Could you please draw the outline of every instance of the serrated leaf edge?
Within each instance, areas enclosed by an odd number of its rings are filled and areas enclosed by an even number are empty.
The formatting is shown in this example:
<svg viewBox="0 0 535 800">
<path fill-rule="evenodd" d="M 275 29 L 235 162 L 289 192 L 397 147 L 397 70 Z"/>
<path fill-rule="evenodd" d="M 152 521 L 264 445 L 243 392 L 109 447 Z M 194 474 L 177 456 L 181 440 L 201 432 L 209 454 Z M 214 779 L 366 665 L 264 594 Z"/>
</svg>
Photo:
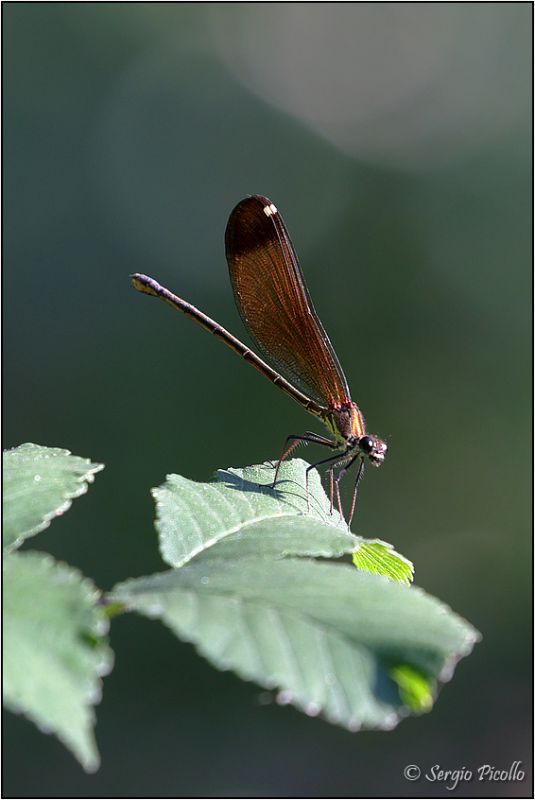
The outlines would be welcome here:
<svg viewBox="0 0 535 800">
<path fill-rule="evenodd" d="M 93 483 L 95 474 L 103 470 L 106 465 L 98 463 L 93 463 L 88 459 L 75 455 L 74 458 L 80 458 L 87 463 L 91 467 L 85 473 L 75 479 L 82 484 L 78 489 L 68 493 L 67 497 L 61 505 L 52 511 L 45 514 L 42 521 L 32 528 L 25 531 L 11 543 L 3 546 L 4 553 L 9 553 L 19 548 L 24 541 L 49 527 L 51 523 L 56 517 L 61 516 L 70 509 L 73 501 L 87 492 L 89 484 Z M 63 448 L 50 448 L 61 450 L 63 455 L 69 456 L 73 455 L 71 451 Z M 3 454 L 8 453 L 12 450 L 15 450 L 23 445 L 18 446 L 4 450 Z M 27 444 L 39 447 L 47 447 L 34 443 L 28 442 L 23 444 Z"/>
<path fill-rule="evenodd" d="M 3 697 L 3 705 L 13 713 L 22 715 L 38 728 L 42 733 L 53 734 L 82 765 L 87 772 L 95 772 L 100 765 L 100 758 L 94 737 L 94 729 L 96 721 L 95 707 L 101 702 L 103 683 L 102 679 L 112 671 L 114 664 L 114 653 L 107 641 L 103 643 L 102 659 L 96 671 L 96 675 L 84 692 L 85 702 L 88 709 L 91 729 L 87 732 L 95 751 L 95 760 L 82 759 L 81 754 L 74 752 L 70 742 L 56 727 L 37 719 L 31 711 L 8 698 Z M 92 598 L 94 607 L 98 609 L 98 603 L 103 594 L 93 582 L 79 570 L 66 562 L 57 560 L 47 553 L 34 550 L 18 553 L 10 553 L 4 561 L 3 570 L 5 570 L 10 558 L 23 558 L 27 555 L 38 555 L 47 566 L 65 568 L 70 582 L 76 581 L 89 592 Z M 110 626 L 109 620 L 103 611 L 101 620 L 96 620 L 93 627 L 89 628 L 89 632 L 102 639 L 108 634 Z"/>
</svg>

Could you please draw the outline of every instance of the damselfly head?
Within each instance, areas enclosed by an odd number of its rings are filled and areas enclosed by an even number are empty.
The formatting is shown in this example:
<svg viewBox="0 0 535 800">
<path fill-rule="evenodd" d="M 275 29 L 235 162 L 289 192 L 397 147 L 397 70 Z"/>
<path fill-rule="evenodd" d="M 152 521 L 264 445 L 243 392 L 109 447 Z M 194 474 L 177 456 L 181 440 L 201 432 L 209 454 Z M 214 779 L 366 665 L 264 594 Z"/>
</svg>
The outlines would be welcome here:
<svg viewBox="0 0 535 800">
<path fill-rule="evenodd" d="M 362 453 L 366 455 L 373 466 L 379 467 L 383 462 L 388 448 L 386 443 L 378 437 L 374 435 L 363 435 L 358 441 L 358 446 Z"/>
</svg>

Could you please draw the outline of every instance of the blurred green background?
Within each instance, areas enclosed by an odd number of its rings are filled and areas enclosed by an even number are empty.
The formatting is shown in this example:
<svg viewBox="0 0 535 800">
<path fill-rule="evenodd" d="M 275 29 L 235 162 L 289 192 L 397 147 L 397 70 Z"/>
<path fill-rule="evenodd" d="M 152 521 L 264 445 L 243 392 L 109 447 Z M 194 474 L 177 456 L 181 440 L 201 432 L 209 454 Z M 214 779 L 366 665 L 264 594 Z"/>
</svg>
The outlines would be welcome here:
<svg viewBox="0 0 535 800">
<path fill-rule="evenodd" d="M 530 777 L 531 653 L 531 350 L 531 3 L 328 4 L 21 4 L 4 3 L 4 448 L 28 441 L 63 447 L 107 465 L 88 494 L 29 546 L 50 551 L 108 588 L 119 580 L 160 570 L 149 490 L 173 471 L 204 481 L 217 469 L 277 458 L 286 434 L 307 429 L 312 422 L 297 405 L 191 322 L 129 288 L 129 272 L 148 272 L 243 338 L 228 279 L 222 238 L 229 211 L 247 193 L 267 194 L 284 214 L 317 308 L 371 429 L 387 439 L 391 451 L 383 469 L 366 474 L 360 493 L 355 532 L 391 542 L 416 564 L 416 582 L 470 620 L 485 637 L 443 691 L 432 714 L 404 722 L 392 733 L 349 733 L 268 702 L 259 688 L 216 671 L 158 623 L 128 615 L 114 621 L 110 635 L 117 661 L 97 710 L 102 769 L 88 777 L 55 739 L 41 734 L 25 719 L 4 715 L 4 794 L 8 796 L 449 796 L 444 784 L 403 780 L 405 764 L 474 769 L 488 763 L 504 769 L 519 759 Z M 462 783 L 462 796 L 529 796 L 529 778 L 522 784 Z"/>
</svg>

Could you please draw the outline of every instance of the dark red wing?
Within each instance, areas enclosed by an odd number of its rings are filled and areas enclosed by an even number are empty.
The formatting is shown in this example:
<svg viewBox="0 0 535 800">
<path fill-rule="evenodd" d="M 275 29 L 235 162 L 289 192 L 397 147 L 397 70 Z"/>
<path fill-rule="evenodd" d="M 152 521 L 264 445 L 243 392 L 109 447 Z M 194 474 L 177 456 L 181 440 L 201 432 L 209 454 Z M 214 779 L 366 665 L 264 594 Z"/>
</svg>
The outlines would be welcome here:
<svg viewBox="0 0 535 800">
<path fill-rule="evenodd" d="M 317 403 L 325 407 L 350 401 L 349 388 L 335 352 L 315 311 L 301 273 L 293 247 L 281 217 L 270 200 L 262 196 L 252 196 L 241 201 L 231 213 L 226 230 L 226 253 L 236 304 L 245 325 L 263 357 L 293 385 Z"/>
</svg>

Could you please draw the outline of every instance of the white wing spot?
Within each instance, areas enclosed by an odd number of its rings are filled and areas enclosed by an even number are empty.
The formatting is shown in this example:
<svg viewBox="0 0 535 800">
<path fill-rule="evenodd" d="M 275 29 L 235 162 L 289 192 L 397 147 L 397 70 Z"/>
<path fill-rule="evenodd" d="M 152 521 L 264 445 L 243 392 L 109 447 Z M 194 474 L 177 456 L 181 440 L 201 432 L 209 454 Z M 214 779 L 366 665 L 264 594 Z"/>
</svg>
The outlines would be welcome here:
<svg viewBox="0 0 535 800">
<path fill-rule="evenodd" d="M 276 213 L 277 213 L 277 209 L 275 205 L 274 204 L 270 204 L 270 205 L 264 207 L 263 210 L 266 216 L 268 217 Z"/>
</svg>

